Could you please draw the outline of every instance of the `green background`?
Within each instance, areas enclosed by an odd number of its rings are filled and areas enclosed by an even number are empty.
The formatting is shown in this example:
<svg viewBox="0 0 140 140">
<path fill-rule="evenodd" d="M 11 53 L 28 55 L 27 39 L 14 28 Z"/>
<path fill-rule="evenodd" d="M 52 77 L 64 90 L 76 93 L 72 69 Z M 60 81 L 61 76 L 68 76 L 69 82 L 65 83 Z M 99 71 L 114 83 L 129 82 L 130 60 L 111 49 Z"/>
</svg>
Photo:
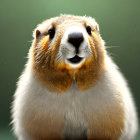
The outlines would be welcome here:
<svg viewBox="0 0 140 140">
<path fill-rule="evenodd" d="M 14 140 L 11 130 L 10 121 L 10 108 L 13 96 L 16 86 L 16 82 L 24 67 L 25 62 L 27 61 L 26 57 L 32 40 L 32 32 L 36 25 L 48 18 L 52 17 L 57 16 L 61 13 L 80 15 L 85 15 L 94 17 L 100 25 L 100 31 L 103 38 L 106 42 L 106 46 L 112 47 L 107 49 L 110 53 L 120 68 L 127 80 L 133 93 L 134 98 L 136 102 L 138 112 L 140 112 L 140 86 L 139 82 L 140 76 L 140 0 L 0 0 L 0 140 Z M 137 140 L 140 139 L 137 135 Z"/>
</svg>

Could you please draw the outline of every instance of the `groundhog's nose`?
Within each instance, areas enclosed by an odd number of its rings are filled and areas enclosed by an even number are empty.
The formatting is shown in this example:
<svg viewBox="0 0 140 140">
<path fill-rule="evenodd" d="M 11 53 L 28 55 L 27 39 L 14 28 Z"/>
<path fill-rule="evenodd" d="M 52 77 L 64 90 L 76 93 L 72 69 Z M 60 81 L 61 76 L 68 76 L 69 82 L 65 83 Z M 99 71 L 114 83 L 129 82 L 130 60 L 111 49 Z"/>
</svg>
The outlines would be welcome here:
<svg viewBox="0 0 140 140">
<path fill-rule="evenodd" d="M 76 49 L 76 53 L 80 52 L 79 51 L 80 44 L 83 42 L 84 38 L 82 33 L 78 32 L 73 32 L 75 33 L 70 33 L 68 36 L 68 42 L 72 44 L 75 48 Z"/>
</svg>

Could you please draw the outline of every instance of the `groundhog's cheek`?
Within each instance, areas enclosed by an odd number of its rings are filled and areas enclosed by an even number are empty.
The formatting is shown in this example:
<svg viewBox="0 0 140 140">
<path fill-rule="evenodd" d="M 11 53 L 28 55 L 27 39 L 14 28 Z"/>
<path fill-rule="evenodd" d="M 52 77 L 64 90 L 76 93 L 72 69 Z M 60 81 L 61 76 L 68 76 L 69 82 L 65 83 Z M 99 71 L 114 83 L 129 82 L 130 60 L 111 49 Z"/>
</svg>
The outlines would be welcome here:
<svg viewBox="0 0 140 140">
<path fill-rule="evenodd" d="M 94 43 L 92 39 L 90 38 L 92 37 L 88 37 L 89 42 L 93 55 L 94 59 L 94 63 L 97 62 L 97 52 L 95 51 L 97 51 Z"/>
<path fill-rule="evenodd" d="M 41 48 L 43 51 L 47 51 L 49 47 L 49 36 L 47 36 L 43 38 L 40 43 Z"/>
</svg>

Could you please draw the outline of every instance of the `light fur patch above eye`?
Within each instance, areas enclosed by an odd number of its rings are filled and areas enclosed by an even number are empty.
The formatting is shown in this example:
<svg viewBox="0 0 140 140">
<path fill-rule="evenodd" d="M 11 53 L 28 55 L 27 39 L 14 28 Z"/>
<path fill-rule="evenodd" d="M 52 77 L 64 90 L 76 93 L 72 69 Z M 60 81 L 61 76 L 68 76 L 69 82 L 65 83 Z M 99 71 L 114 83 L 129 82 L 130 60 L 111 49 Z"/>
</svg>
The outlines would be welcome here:
<svg viewBox="0 0 140 140">
<path fill-rule="evenodd" d="M 43 51 L 44 51 L 48 50 L 49 46 L 48 48 L 49 42 L 49 36 L 47 36 L 43 38 L 40 43 Z"/>
</svg>

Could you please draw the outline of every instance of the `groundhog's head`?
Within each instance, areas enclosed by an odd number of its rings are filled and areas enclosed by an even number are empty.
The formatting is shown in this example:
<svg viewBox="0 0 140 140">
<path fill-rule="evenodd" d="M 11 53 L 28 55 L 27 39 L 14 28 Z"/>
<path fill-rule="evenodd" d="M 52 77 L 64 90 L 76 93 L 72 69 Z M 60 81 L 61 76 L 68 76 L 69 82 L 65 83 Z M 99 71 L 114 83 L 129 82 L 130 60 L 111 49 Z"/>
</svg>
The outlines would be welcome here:
<svg viewBox="0 0 140 140">
<path fill-rule="evenodd" d="M 99 29 L 98 25 L 95 20 L 89 17 L 85 17 L 66 15 L 61 15 L 61 16 L 49 19 L 38 25 L 34 32 L 34 39 L 32 47 L 30 52 L 30 57 L 32 61 L 32 67 L 36 77 L 47 89 L 58 93 L 62 93 L 69 90 L 73 83 L 77 84 L 78 90 L 85 90 L 89 88 L 94 86 L 98 81 L 101 75 L 104 70 L 104 53 L 105 55 L 104 47 L 104 43 L 99 34 Z"/>
</svg>

